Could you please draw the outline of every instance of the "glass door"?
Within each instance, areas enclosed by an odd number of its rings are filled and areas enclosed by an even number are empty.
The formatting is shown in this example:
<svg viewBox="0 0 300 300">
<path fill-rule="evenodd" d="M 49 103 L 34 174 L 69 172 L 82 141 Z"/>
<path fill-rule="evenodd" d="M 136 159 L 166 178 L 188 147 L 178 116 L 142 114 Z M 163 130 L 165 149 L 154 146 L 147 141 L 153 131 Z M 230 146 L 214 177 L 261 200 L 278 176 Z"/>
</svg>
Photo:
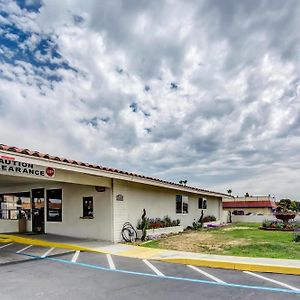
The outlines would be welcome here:
<svg viewBox="0 0 300 300">
<path fill-rule="evenodd" d="M 38 233 L 44 233 L 45 227 L 45 206 L 44 189 L 33 189 L 32 192 L 32 231 Z"/>
</svg>

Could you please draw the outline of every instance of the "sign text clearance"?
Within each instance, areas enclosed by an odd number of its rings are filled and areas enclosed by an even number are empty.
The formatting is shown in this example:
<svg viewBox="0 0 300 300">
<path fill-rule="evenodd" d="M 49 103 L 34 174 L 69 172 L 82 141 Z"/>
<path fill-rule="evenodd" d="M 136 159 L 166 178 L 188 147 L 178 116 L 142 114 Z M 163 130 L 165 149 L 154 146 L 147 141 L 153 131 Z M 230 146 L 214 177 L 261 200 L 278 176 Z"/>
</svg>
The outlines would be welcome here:
<svg viewBox="0 0 300 300">
<path fill-rule="evenodd" d="M 35 176 L 42 177 L 50 177 L 50 178 L 55 176 L 55 169 L 54 169 L 50 167 L 38 166 L 34 164 L 20 161 L 15 158 L 10 156 L 0 155 L 0 171 L 13 175 L 14 174 L 19 174 Z"/>
</svg>

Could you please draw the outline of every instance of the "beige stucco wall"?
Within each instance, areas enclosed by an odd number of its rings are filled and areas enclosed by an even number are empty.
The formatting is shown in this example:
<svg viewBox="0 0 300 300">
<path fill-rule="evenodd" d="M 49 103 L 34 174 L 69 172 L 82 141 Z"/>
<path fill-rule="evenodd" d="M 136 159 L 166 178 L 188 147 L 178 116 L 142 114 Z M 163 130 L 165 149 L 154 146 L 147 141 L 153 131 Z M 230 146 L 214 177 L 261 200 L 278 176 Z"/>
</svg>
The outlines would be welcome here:
<svg viewBox="0 0 300 300">
<path fill-rule="evenodd" d="M 18 231 L 18 221 L 16 220 L 4 220 L 0 219 L 0 233 L 10 233 Z"/>
<path fill-rule="evenodd" d="M 167 215 L 172 219 L 180 219 L 182 225 L 185 227 L 192 225 L 194 220 L 198 220 L 201 214 L 201 210 L 198 207 L 198 201 L 199 195 L 155 187 L 129 182 L 118 180 L 113 180 L 113 202 L 114 236 L 114 241 L 116 242 L 121 240 L 121 230 L 124 223 L 128 221 L 134 226 L 136 226 L 142 214 L 144 208 L 146 209 L 147 217 L 154 218 L 158 217 L 162 218 Z M 204 212 L 204 215 L 213 215 L 220 220 L 221 198 L 202 196 L 208 199 L 207 208 Z M 176 195 L 181 195 L 188 196 L 189 210 L 188 214 L 176 214 Z M 121 193 L 124 197 L 124 201 L 117 201 L 116 196 Z"/>
<path fill-rule="evenodd" d="M 143 208 L 147 210 L 147 216 L 155 218 L 158 217 L 162 218 L 167 215 L 172 219 L 180 219 L 183 226 L 186 227 L 192 225 L 193 221 L 199 219 L 202 210 L 198 208 L 198 198 L 203 197 L 207 199 L 207 208 L 204 212 L 204 215 L 214 215 L 219 221 L 222 209 L 220 197 L 200 195 L 193 193 L 166 188 L 142 183 L 136 183 L 119 179 L 114 179 L 88 174 L 73 172 L 69 170 L 62 170 L 56 169 L 55 178 L 50 180 L 41 179 L 31 176 L 21 176 L 33 179 L 38 182 L 34 184 L 17 183 L 20 176 L 16 176 L 16 184 L 6 187 L 2 185 L 0 176 L 0 193 L 7 192 L 22 192 L 29 191 L 34 188 L 63 188 L 63 222 L 47 222 L 45 217 L 45 232 L 50 233 L 75 237 L 90 238 L 106 240 L 117 242 L 121 240 L 121 230 L 124 223 L 130 221 L 135 227 L 142 214 Z M 86 196 L 94 196 L 94 219 L 81 219 L 82 213 L 82 198 Z M 176 214 L 176 195 L 182 195 L 189 197 L 189 214 Z M 96 192 L 95 186 L 103 186 L 107 187 L 104 193 Z M 124 196 L 124 201 L 116 201 L 116 195 L 121 194 Z M 31 231 L 31 220 L 27 224 L 27 230 Z"/>
<path fill-rule="evenodd" d="M 63 188 L 63 199 L 62 203 L 63 207 L 62 222 L 46 222 L 46 209 L 45 212 L 45 232 L 54 234 L 77 237 L 107 240 L 112 240 L 112 221 L 111 198 L 111 189 L 108 189 L 104 192 L 96 192 L 95 187 L 83 185 L 62 183 L 48 182 L 41 181 L 41 183 L 37 184 L 16 185 L 13 187 L 0 187 L 0 193 L 11 192 L 22 192 L 29 191 L 34 188 L 45 188 L 45 190 L 55 188 Z M 82 213 L 82 198 L 86 196 L 92 196 L 94 200 L 94 219 L 81 219 Z M 8 221 L 4 219 L 2 223 L 7 225 L 10 221 L 12 231 L 6 226 L 5 230 L 10 232 L 15 231 L 17 222 L 17 220 Z M 31 221 L 27 221 L 27 230 L 31 231 Z M 0 226 L 0 232 L 2 231 Z"/>
</svg>

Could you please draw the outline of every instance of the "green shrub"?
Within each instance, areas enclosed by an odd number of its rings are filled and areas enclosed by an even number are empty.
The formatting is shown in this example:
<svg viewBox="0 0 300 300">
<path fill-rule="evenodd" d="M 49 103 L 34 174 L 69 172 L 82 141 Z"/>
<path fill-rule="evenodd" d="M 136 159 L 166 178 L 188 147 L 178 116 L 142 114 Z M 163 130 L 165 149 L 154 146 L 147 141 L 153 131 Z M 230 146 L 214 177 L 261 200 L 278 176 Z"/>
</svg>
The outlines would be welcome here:
<svg viewBox="0 0 300 300">
<path fill-rule="evenodd" d="M 262 226 L 263 228 L 267 228 L 271 227 L 271 225 L 275 222 L 271 220 L 265 220 L 262 222 Z"/>
<path fill-rule="evenodd" d="M 296 229 L 294 232 L 293 239 L 293 241 L 298 242 L 300 242 L 300 229 Z"/>
<path fill-rule="evenodd" d="M 202 221 L 203 223 L 207 222 L 211 222 L 216 221 L 216 217 L 212 215 L 208 215 L 204 217 Z"/>
<path fill-rule="evenodd" d="M 169 216 L 165 216 L 163 220 L 165 227 L 168 227 L 172 226 L 172 221 L 170 217 Z"/>
<path fill-rule="evenodd" d="M 142 220 L 139 220 L 136 228 L 140 230 L 143 229 L 143 225 L 146 225 L 146 229 L 152 229 L 168 227 L 177 226 L 180 224 L 180 220 L 179 219 L 175 220 L 171 220 L 171 218 L 167 216 L 166 215 L 163 219 L 159 218 L 146 218 L 145 220 L 145 224 L 142 223 Z"/>
<path fill-rule="evenodd" d="M 192 228 L 195 230 L 197 230 L 202 227 L 201 224 L 202 223 L 196 222 L 194 221 L 192 224 Z"/>
</svg>

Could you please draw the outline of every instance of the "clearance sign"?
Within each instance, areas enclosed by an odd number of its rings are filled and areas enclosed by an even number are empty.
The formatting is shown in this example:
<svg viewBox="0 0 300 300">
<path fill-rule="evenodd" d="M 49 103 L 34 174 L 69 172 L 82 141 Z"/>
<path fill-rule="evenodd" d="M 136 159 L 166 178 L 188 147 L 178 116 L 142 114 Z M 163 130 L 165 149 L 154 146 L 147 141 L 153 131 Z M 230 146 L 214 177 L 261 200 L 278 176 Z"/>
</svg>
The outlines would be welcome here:
<svg viewBox="0 0 300 300">
<path fill-rule="evenodd" d="M 40 177 L 44 177 L 53 178 L 55 175 L 55 169 L 48 167 L 39 166 L 31 163 L 23 162 L 19 160 L 12 156 L 0 155 L 0 171 L 7 173 L 7 175 L 11 174 L 12 175 L 17 174 L 30 175 Z"/>
</svg>

